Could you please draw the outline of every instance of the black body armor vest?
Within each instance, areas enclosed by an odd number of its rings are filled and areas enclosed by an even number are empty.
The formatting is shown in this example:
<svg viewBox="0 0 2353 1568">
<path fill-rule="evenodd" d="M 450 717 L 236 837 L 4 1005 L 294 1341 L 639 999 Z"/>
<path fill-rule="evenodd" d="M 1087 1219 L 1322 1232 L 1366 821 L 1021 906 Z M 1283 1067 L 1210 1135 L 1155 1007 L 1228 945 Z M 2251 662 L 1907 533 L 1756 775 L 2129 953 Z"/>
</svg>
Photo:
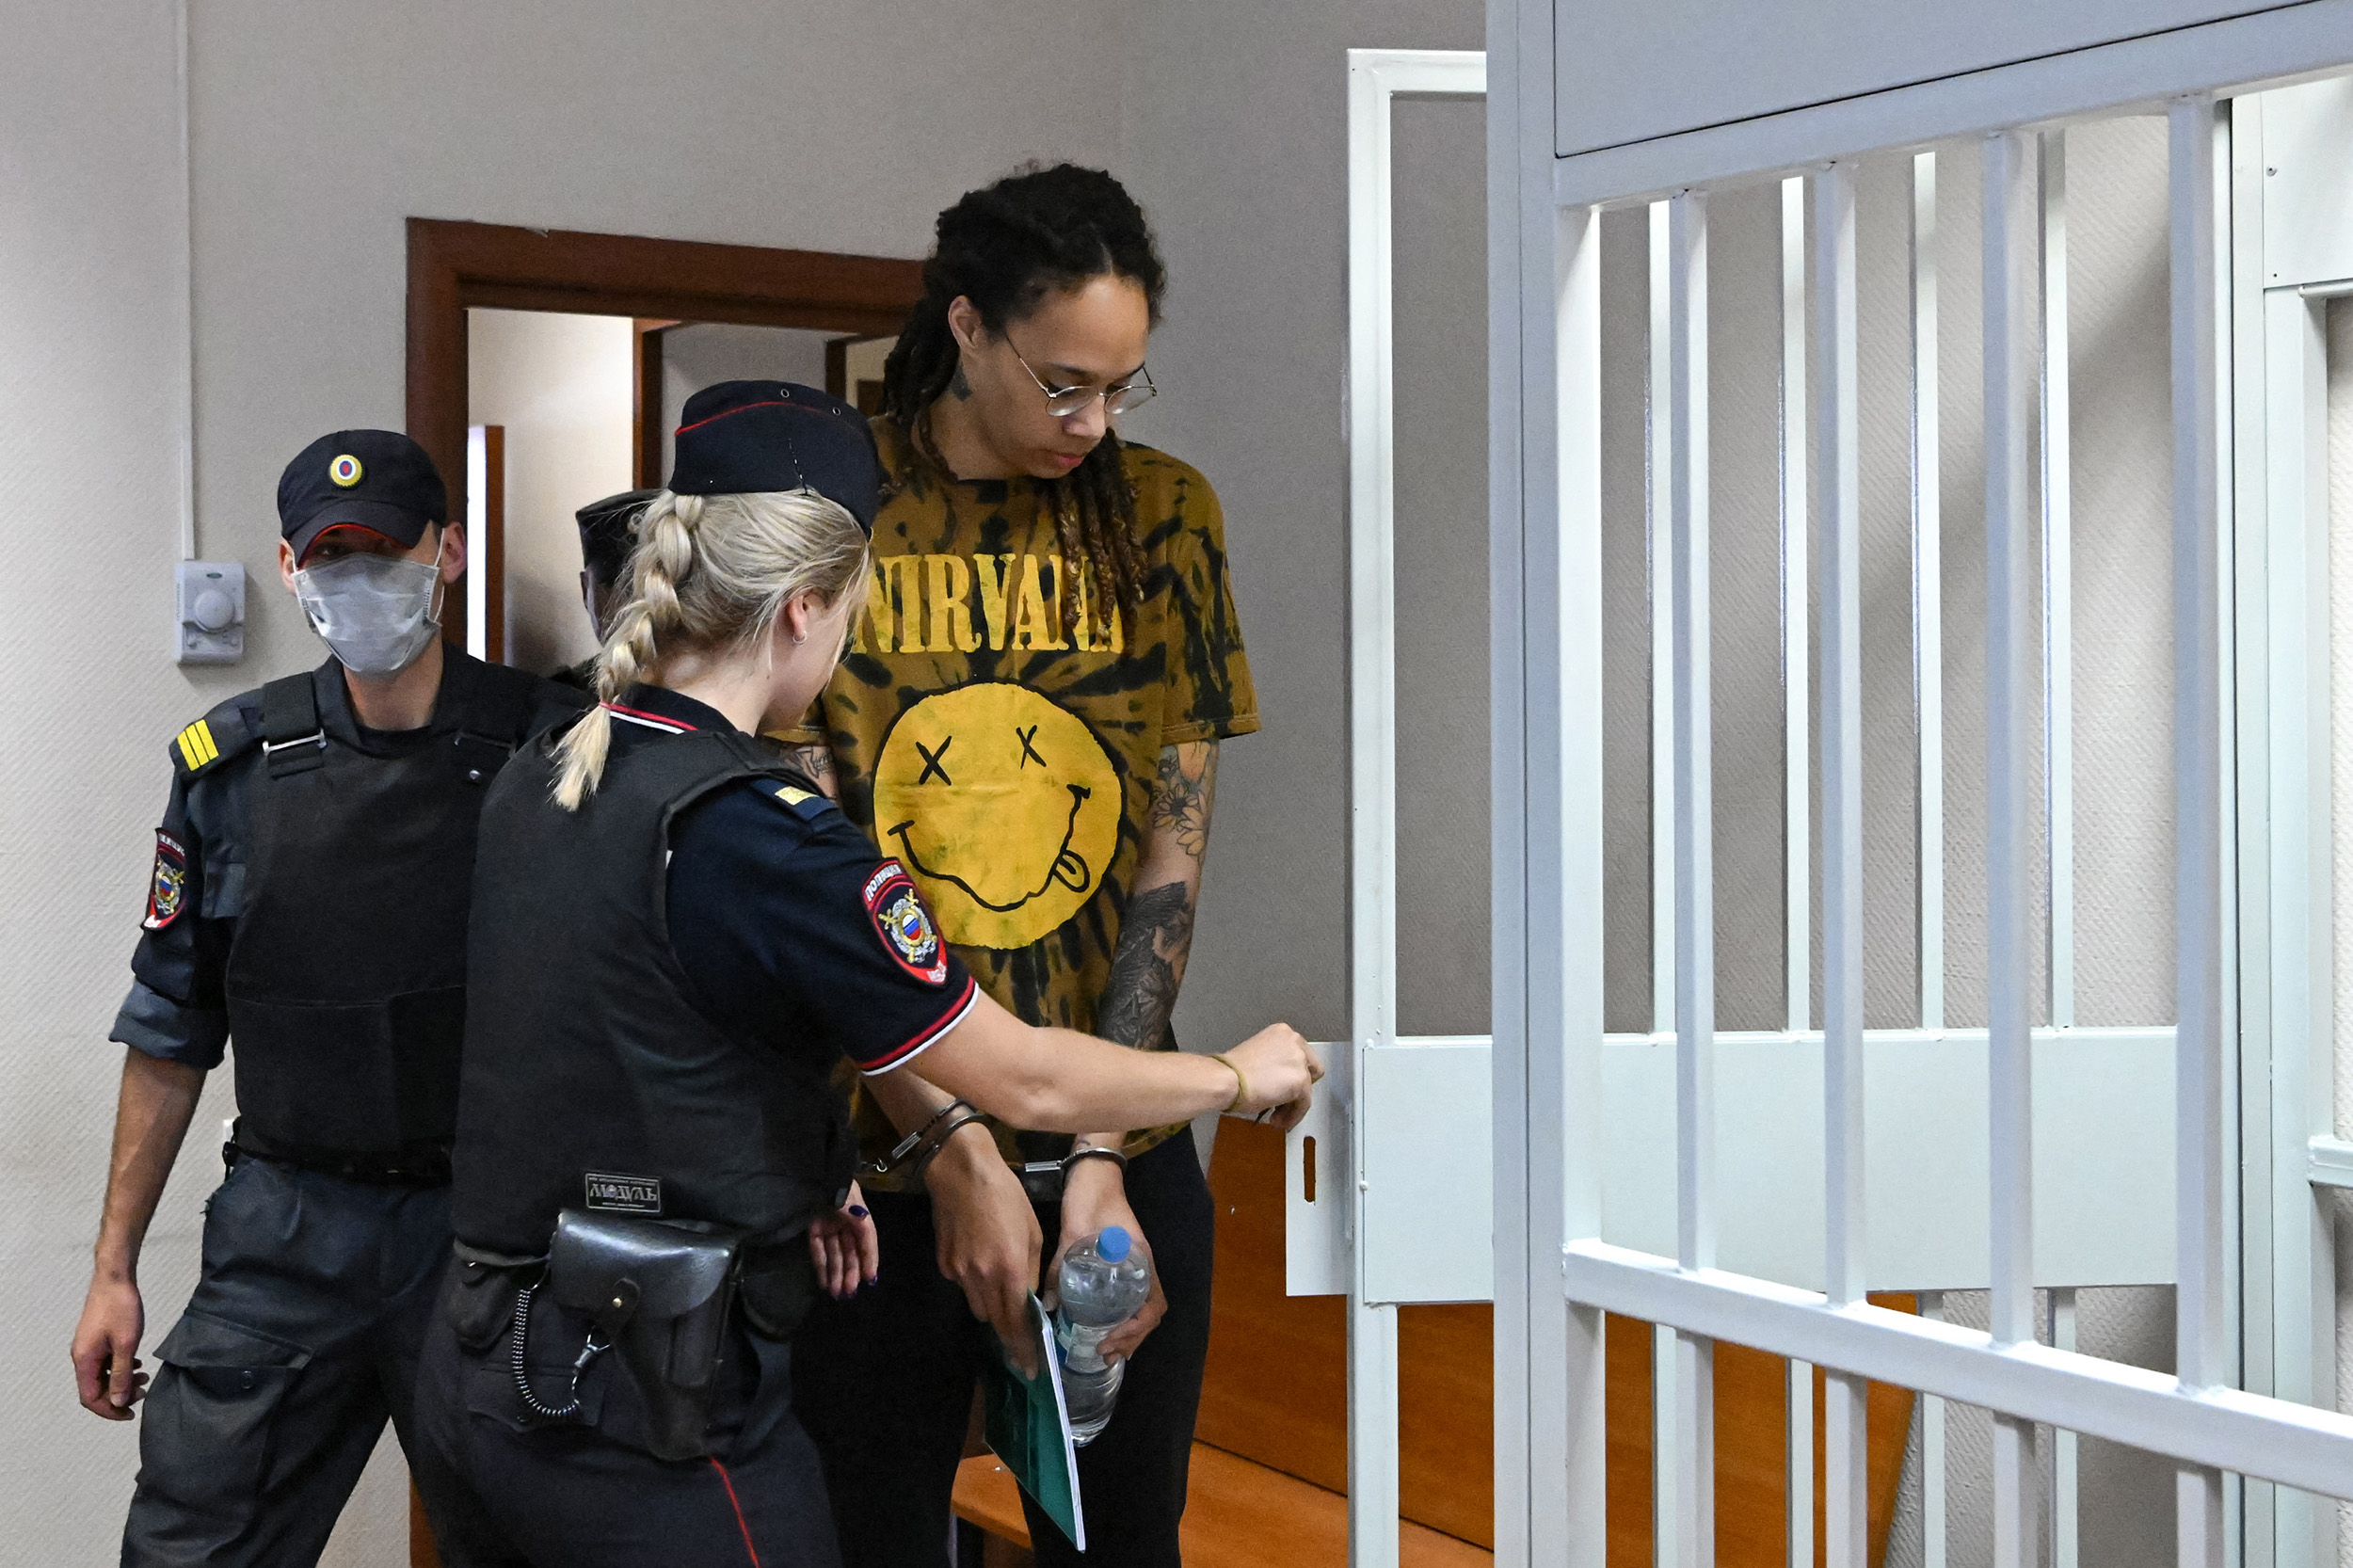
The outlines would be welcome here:
<svg viewBox="0 0 2353 1568">
<path fill-rule="evenodd" d="M 251 787 L 244 897 L 224 977 L 239 1111 L 238 1144 L 252 1152 L 296 1159 L 392 1154 L 446 1142 L 454 1135 L 464 1010 L 468 913 L 477 822 L 489 784 L 529 732 L 540 682 L 527 672 L 486 664 L 449 648 L 433 717 L 424 730 L 364 740 L 352 716 L 338 664 L 263 687 L 263 751 Z"/>
<path fill-rule="evenodd" d="M 549 741 L 528 747 L 500 777 L 485 810 L 475 887 L 463 1093 L 454 1162 L 453 1227 L 460 1241 L 493 1254 L 544 1255 L 562 1208 L 616 1209 L 738 1226 L 756 1242 L 790 1238 L 840 1200 L 855 1158 L 841 1098 L 822 1068 L 727 1034 L 699 1011 L 668 938 L 665 897 L 670 823 L 689 804 L 740 778 L 769 777 L 812 790 L 808 781 L 740 734 L 712 729 L 640 744 L 612 757 L 597 791 L 573 813 L 549 798 L 557 768 Z"/>
</svg>

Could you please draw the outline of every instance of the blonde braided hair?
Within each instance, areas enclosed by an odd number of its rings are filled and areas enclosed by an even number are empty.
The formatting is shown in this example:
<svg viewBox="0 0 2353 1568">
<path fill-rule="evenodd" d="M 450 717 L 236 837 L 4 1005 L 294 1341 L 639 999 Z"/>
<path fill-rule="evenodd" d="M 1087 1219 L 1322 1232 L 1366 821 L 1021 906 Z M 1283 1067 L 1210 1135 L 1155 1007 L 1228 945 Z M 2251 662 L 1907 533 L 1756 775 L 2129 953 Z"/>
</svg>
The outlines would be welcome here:
<svg viewBox="0 0 2353 1568">
<path fill-rule="evenodd" d="M 566 810 L 576 810 L 600 783 L 609 755 L 613 717 L 605 707 L 636 682 L 655 678 L 664 656 L 685 651 L 728 652 L 748 646 L 765 647 L 787 602 L 803 592 L 814 592 L 829 606 L 864 581 L 869 562 L 869 541 L 846 509 L 811 490 L 699 496 L 664 491 L 650 502 L 636 527 L 637 539 L 624 574 L 630 596 L 615 613 L 595 665 L 597 706 L 579 718 L 557 744 L 559 767 L 551 796 Z"/>
</svg>

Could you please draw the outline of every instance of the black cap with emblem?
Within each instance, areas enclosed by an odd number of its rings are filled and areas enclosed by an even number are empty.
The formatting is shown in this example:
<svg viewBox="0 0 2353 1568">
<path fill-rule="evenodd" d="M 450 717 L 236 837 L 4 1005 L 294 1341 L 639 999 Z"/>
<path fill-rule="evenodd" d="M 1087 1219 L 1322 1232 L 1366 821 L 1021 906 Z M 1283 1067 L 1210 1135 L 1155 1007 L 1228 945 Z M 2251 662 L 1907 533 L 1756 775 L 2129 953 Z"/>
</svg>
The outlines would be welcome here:
<svg viewBox="0 0 2353 1568">
<path fill-rule="evenodd" d="M 336 526 L 358 526 L 386 536 L 405 548 L 415 545 L 428 525 L 448 520 L 445 486 L 430 456 L 406 434 L 376 429 L 354 429 L 333 432 L 311 443 L 283 470 L 277 492 L 282 535 L 299 565 L 319 536 Z"/>
<path fill-rule="evenodd" d="M 681 412 L 669 488 L 675 493 L 707 495 L 810 489 L 840 504 L 870 536 L 880 499 L 881 465 L 868 422 L 855 408 L 820 391 L 794 382 L 730 381 L 705 388 L 688 400 Z"/>
</svg>

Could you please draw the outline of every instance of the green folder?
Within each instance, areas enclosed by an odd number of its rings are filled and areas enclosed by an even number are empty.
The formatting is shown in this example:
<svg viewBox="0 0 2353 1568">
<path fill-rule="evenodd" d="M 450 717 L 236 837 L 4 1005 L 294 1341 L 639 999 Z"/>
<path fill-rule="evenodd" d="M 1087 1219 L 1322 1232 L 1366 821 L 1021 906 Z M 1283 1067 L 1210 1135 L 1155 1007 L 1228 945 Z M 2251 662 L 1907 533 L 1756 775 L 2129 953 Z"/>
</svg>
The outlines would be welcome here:
<svg viewBox="0 0 2353 1568">
<path fill-rule="evenodd" d="M 1032 1342 L 1039 1351 L 1041 1373 L 1026 1379 L 1000 1351 L 985 1376 L 984 1434 L 988 1446 L 1010 1469 L 1025 1493 L 1058 1525 L 1078 1551 L 1085 1552 L 1086 1543 L 1074 1444 L 1061 1383 L 1059 1354 L 1052 1328 L 1037 1297 L 1032 1293 L 1028 1302 Z"/>
</svg>

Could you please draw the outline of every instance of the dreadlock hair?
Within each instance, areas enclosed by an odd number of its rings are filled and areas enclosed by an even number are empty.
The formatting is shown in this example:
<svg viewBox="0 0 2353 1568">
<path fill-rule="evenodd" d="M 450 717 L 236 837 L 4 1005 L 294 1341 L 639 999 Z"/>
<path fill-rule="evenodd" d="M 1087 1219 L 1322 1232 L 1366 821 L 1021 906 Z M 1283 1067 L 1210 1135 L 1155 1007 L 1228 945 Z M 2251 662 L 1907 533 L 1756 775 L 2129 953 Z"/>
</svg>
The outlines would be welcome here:
<svg viewBox="0 0 2353 1568">
<path fill-rule="evenodd" d="M 598 703 L 570 727 L 556 746 L 560 764 L 551 795 L 565 810 L 576 810 L 600 783 L 609 751 L 612 719 L 607 704 L 641 679 L 653 677 L 664 656 L 689 650 L 724 653 L 746 647 L 765 647 L 785 606 L 795 595 L 811 590 L 830 605 L 869 569 L 867 537 L 846 509 L 812 491 L 681 496 L 664 489 L 647 505 L 625 575 L 630 598 L 615 612 L 594 668 Z"/>
<path fill-rule="evenodd" d="M 1106 273 L 1140 285 L 1154 326 L 1159 322 L 1166 275 L 1144 214 L 1118 181 L 1108 173 L 1065 163 L 1048 168 L 1032 164 L 986 187 L 969 192 L 937 216 L 935 250 L 923 266 L 923 293 L 885 365 L 881 412 L 918 443 L 927 443 L 921 417 L 950 386 L 959 362 L 959 348 L 949 325 L 949 306 L 960 296 L 968 299 L 995 334 L 1027 316 L 1048 293 L 1074 291 Z M 1058 587 L 1067 610 L 1075 616 L 1081 569 L 1093 579 L 1107 614 L 1114 601 L 1132 614 L 1142 603 L 1144 568 L 1133 491 L 1125 474 L 1118 435 L 1108 426 L 1101 440 L 1067 476 L 1035 481 L 1055 521 L 1063 557 L 1072 568 Z"/>
</svg>

